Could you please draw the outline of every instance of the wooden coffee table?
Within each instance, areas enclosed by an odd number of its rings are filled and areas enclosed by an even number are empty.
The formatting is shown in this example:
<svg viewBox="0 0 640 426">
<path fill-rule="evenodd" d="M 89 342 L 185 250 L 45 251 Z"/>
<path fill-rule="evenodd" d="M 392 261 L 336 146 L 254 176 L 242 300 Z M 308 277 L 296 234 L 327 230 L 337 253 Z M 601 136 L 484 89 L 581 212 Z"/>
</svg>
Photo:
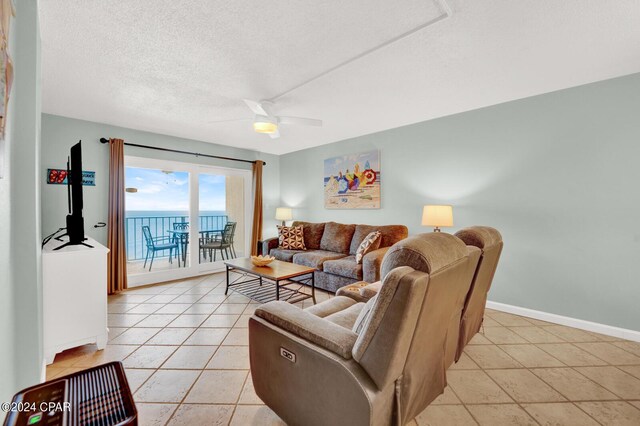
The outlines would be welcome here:
<svg viewBox="0 0 640 426">
<path fill-rule="evenodd" d="M 283 300 L 294 303 L 311 298 L 316 304 L 315 293 L 314 268 L 277 260 L 272 261 L 268 266 L 254 266 L 250 258 L 238 258 L 225 261 L 226 269 L 226 285 L 225 296 L 230 288 L 252 299 L 263 303 L 274 300 Z M 234 281 L 230 281 L 230 273 L 233 271 L 241 272 L 241 276 Z M 311 289 L 311 295 L 300 290 L 310 285 Z"/>
</svg>

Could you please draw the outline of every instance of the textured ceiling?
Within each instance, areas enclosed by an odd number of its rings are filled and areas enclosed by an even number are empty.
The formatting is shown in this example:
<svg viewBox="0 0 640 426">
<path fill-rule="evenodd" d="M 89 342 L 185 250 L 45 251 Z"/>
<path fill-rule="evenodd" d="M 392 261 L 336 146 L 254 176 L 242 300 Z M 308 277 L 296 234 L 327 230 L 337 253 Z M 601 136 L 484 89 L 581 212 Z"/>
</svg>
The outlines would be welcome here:
<svg viewBox="0 0 640 426">
<path fill-rule="evenodd" d="M 438 0 L 331 0 L 317 1 L 281 0 L 269 2 L 253 0 L 40 0 L 43 74 L 43 112 L 280 154 L 490 105 L 640 71 L 640 0 L 448 0 L 453 15 L 326 74 L 330 69 L 426 23 L 437 20 L 446 11 Z M 274 110 L 279 114 L 323 119 L 324 128 L 283 125 L 279 140 L 253 133 L 250 121 L 212 122 L 252 116 L 241 99 L 276 99 Z"/>
</svg>

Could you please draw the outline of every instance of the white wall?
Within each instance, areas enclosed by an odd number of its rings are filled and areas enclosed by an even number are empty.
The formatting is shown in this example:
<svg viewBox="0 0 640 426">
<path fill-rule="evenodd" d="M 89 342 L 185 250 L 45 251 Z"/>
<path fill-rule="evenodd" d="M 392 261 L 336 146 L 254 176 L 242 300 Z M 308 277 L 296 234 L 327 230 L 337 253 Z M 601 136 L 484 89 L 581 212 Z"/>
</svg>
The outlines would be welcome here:
<svg viewBox="0 0 640 426">
<path fill-rule="evenodd" d="M 39 382 L 42 364 L 42 346 L 41 342 L 42 324 L 42 301 L 40 241 L 40 197 L 38 181 L 40 150 L 40 46 L 38 22 L 37 1 L 15 1 L 16 17 L 12 22 L 10 42 L 10 50 L 14 63 L 15 78 L 8 111 L 8 123 L 5 139 L 5 175 L 0 184 L 0 401 L 9 401 L 16 390 Z"/>
<path fill-rule="evenodd" d="M 640 117 L 640 73 L 629 76 L 534 97 L 347 140 L 281 156 L 280 188 L 283 204 L 294 207 L 295 219 L 314 221 L 332 220 L 349 223 L 407 224 L 412 234 L 430 231 L 420 226 L 421 208 L 424 204 L 454 204 L 455 230 L 469 225 L 488 225 L 496 227 L 503 234 L 505 245 L 490 297 L 494 301 L 640 331 L 640 288 L 635 266 L 640 260 L 640 233 L 637 222 L 640 217 Z M 382 184 L 382 208 L 378 210 L 326 210 L 323 206 L 323 159 L 372 149 L 381 150 Z"/>
</svg>

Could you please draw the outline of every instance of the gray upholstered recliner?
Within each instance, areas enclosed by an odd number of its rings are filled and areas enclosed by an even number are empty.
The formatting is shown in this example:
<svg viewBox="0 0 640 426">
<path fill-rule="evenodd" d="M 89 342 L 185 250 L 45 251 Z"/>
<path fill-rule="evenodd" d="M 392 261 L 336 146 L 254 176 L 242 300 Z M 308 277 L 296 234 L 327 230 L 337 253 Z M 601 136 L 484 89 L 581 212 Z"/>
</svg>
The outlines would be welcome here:
<svg viewBox="0 0 640 426">
<path fill-rule="evenodd" d="M 482 253 L 463 309 L 460 327 L 459 342 L 455 360 L 459 359 L 466 345 L 480 329 L 483 321 L 487 297 L 497 266 L 503 246 L 502 236 L 496 229 L 484 226 L 474 226 L 457 231 L 455 236 L 461 239 L 466 245 L 479 248 Z"/>
<path fill-rule="evenodd" d="M 410 421 L 445 390 L 447 361 L 455 354 L 461 309 L 480 254 L 469 250 L 461 240 L 450 234 L 422 234 L 402 241 L 391 248 L 385 259 L 387 268 L 379 293 L 365 304 L 346 297 L 338 296 L 312 307 L 302 310 L 285 302 L 271 302 L 259 307 L 249 321 L 249 343 L 252 379 L 257 395 L 289 425 L 401 425 Z M 456 327 L 451 337 L 453 322 Z"/>
<path fill-rule="evenodd" d="M 467 245 L 471 253 L 480 250 L 480 256 L 470 288 L 465 300 L 460 318 L 459 340 L 454 358 L 458 361 L 466 345 L 480 329 L 483 321 L 487 297 L 499 259 L 503 245 L 501 234 L 495 228 L 484 226 L 472 226 L 459 231 L 454 235 L 459 238 Z M 335 294 L 349 297 L 358 302 L 366 302 L 378 293 L 381 286 L 381 281 L 371 283 L 359 282 L 340 288 Z M 383 259 L 381 276 L 385 274 L 385 264 Z"/>
</svg>

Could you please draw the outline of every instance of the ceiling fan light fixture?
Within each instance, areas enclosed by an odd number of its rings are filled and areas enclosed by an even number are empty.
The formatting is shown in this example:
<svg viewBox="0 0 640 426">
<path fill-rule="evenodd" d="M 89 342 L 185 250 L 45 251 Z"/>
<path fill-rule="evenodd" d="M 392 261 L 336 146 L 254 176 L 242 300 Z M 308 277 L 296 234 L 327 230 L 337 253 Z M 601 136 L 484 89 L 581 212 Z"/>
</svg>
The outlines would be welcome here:
<svg viewBox="0 0 640 426">
<path fill-rule="evenodd" d="M 270 117 L 263 116 L 261 117 L 257 117 L 254 119 L 253 126 L 255 132 L 259 133 L 268 134 L 272 134 L 278 132 L 278 125 L 276 121 Z"/>
</svg>

